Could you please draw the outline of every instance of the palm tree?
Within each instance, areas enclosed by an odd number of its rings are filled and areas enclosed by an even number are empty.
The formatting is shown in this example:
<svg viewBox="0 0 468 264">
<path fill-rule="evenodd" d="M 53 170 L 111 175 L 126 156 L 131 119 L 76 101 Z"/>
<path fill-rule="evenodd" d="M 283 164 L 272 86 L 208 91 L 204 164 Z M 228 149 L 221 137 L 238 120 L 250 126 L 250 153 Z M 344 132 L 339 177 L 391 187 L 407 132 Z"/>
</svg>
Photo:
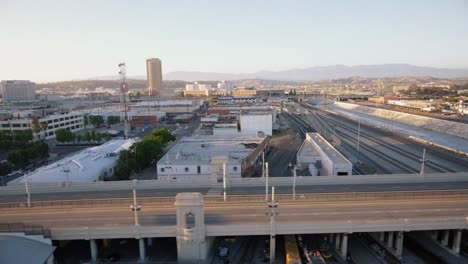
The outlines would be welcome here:
<svg viewBox="0 0 468 264">
<path fill-rule="evenodd" d="M 44 121 L 42 122 L 40 122 L 40 128 L 44 133 L 44 140 L 46 137 L 46 131 L 48 128 L 48 123 Z"/>
</svg>

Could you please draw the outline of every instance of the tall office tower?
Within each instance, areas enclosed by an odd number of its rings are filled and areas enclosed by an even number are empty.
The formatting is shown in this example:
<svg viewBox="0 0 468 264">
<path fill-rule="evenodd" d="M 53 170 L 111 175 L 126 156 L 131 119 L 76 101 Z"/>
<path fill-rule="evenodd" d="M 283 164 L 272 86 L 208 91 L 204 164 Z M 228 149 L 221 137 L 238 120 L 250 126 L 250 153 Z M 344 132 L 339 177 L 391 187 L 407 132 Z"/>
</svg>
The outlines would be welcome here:
<svg viewBox="0 0 468 264">
<path fill-rule="evenodd" d="M 149 58 L 151 59 L 147 59 L 147 73 L 148 91 L 148 95 L 151 96 L 160 96 L 161 91 L 162 87 L 162 71 L 161 60 L 157 58 Z"/>
<path fill-rule="evenodd" d="M 35 82 L 20 80 L 8 80 L 0 82 L 0 88 L 3 99 L 4 102 L 23 101 L 32 101 L 36 100 Z"/>
</svg>

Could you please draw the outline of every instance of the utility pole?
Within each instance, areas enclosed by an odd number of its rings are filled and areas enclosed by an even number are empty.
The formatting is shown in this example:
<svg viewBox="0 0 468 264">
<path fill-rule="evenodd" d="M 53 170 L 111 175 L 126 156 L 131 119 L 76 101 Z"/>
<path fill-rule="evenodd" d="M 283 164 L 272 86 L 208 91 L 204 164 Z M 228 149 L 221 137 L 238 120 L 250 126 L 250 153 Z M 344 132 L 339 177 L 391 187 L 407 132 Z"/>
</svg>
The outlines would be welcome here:
<svg viewBox="0 0 468 264">
<path fill-rule="evenodd" d="M 296 169 L 296 165 L 294 165 L 293 170 L 293 200 L 296 200 L 296 176 L 297 178 Z"/>
<path fill-rule="evenodd" d="M 361 127 L 360 118 L 358 121 L 358 126 L 357 141 L 357 162 L 359 162 L 360 146 L 360 131 Z"/>
<path fill-rule="evenodd" d="M 30 207 L 31 207 L 30 199 L 30 195 L 28 182 L 28 178 L 27 173 L 24 175 L 25 189 L 27 197 L 27 206 Z"/>
<path fill-rule="evenodd" d="M 275 218 L 276 214 L 275 210 L 278 206 L 278 202 L 275 198 L 275 187 L 272 187 L 272 197 L 270 201 L 268 203 L 269 208 L 271 209 L 270 216 L 270 264 L 274 264 L 275 262 L 276 241 L 275 222 Z"/>
<path fill-rule="evenodd" d="M 142 210 L 141 209 L 141 205 L 139 204 L 137 204 L 136 195 L 136 191 L 137 190 L 133 189 L 133 203 L 130 207 L 131 209 L 134 213 L 134 224 L 135 226 L 139 226 L 138 211 Z"/>
<path fill-rule="evenodd" d="M 64 163 L 63 171 L 65 174 L 66 179 L 65 184 L 66 187 L 70 186 L 69 185 L 69 175 L 68 175 L 70 171 L 70 169 L 68 165 L 67 164 L 67 160 L 65 160 L 65 165 Z"/>
<path fill-rule="evenodd" d="M 265 151 L 263 151 L 262 156 L 262 177 L 265 177 Z"/>
<path fill-rule="evenodd" d="M 266 162 L 265 165 L 265 200 L 268 200 L 268 162 Z"/>
<path fill-rule="evenodd" d="M 124 127 L 125 139 L 128 139 L 128 124 L 129 116 L 128 114 L 129 108 L 128 104 L 129 100 L 128 85 L 126 81 L 126 66 L 125 62 L 118 64 L 118 66 L 120 68 L 119 72 L 121 84 L 120 82 L 120 90 L 121 94 L 120 99 L 120 104 L 121 118 L 124 122 Z"/>
<path fill-rule="evenodd" d="M 423 152 L 422 160 L 421 158 L 420 160 L 421 164 L 422 162 L 420 174 L 424 174 L 425 173 L 424 168 L 425 170 L 425 163 L 429 160 L 427 159 L 426 158 L 426 150 L 424 147 Z"/>
<path fill-rule="evenodd" d="M 226 202 L 226 197 L 227 199 L 226 194 L 226 163 L 223 163 L 223 194 L 224 202 Z"/>
</svg>

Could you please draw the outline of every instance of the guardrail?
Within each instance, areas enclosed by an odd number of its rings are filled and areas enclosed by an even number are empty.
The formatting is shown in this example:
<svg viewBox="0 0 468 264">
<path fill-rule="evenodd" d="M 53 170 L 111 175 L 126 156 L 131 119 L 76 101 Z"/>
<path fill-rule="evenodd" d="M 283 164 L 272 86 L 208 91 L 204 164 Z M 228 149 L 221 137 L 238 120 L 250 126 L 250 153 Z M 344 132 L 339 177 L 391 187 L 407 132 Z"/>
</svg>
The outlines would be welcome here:
<svg viewBox="0 0 468 264">
<path fill-rule="evenodd" d="M 41 235 L 47 238 L 50 238 L 51 236 L 50 230 L 43 227 L 39 225 L 28 225 L 21 223 L 0 223 L 0 232 L 10 233 L 14 232 L 19 233 L 23 233 L 27 235 Z"/>
<path fill-rule="evenodd" d="M 64 183 L 29 183 L 29 190 L 31 194 L 38 193 L 56 193 L 71 192 L 94 191 L 102 191 L 142 189 L 195 188 L 202 188 L 221 187 L 222 183 L 213 182 L 209 180 L 197 179 L 191 180 L 144 180 L 122 181 L 96 182 L 72 182 L 68 186 Z M 416 183 L 449 182 L 458 181 L 468 181 L 468 173 L 465 172 L 461 173 L 444 173 L 418 174 L 402 174 L 374 175 L 332 176 L 321 176 L 317 177 L 307 176 L 298 176 L 296 179 L 297 186 L 304 185 L 330 185 L 357 184 Z M 260 186 L 264 186 L 265 182 L 265 178 L 230 178 L 227 183 L 228 187 Z M 17 184 L 0 187 L 0 195 L 10 195 L 25 194 L 25 189 L 24 184 Z M 292 185 L 293 177 L 270 177 L 269 182 L 271 186 L 287 186 Z"/>
<path fill-rule="evenodd" d="M 286 204 L 301 204 L 309 202 L 346 202 L 365 201 L 369 202 L 378 201 L 394 201 L 403 202 L 417 199 L 422 200 L 422 199 L 453 200 L 464 198 L 468 199 L 468 190 L 436 190 L 434 191 L 396 191 L 374 192 L 325 193 L 301 194 L 297 194 L 295 201 L 291 194 L 278 194 L 274 197 L 281 203 Z M 114 207 L 120 207 L 125 208 L 134 203 L 132 198 L 114 198 L 112 199 L 85 199 L 71 200 L 41 201 L 31 202 L 31 208 L 48 208 L 52 207 L 57 208 L 97 208 L 102 207 L 107 208 Z M 220 196 L 204 196 L 205 207 L 216 206 L 227 206 L 241 203 L 247 206 L 253 206 L 266 205 L 265 196 L 263 195 L 228 195 L 226 201 Z M 143 197 L 136 200 L 143 207 L 174 208 L 175 197 Z M 0 203 L 0 208 L 28 208 L 25 202 L 13 202 L 11 203 Z"/>
</svg>

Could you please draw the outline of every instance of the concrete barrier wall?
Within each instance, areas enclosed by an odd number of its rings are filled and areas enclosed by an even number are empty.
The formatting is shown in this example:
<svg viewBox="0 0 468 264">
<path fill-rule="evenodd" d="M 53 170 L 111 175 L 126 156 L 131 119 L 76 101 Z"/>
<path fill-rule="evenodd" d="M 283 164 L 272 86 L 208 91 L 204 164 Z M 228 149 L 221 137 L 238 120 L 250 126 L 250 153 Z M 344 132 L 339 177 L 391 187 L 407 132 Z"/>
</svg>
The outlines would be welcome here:
<svg viewBox="0 0 468 264">
<path fill-rule="evenodd" d="M 51 193 L 93 191 L 132 190 L 154 189 L 187 188 L 222 188 L 222 183 L 215 183 L 205 180 L 173 180 L 169 181 L 155 180 L 142 180 L 140 181 L 123 181 L 101 182 L 71 183 L 68 187 L 62 183 L 39 183 L 29 184 L 29 189 L 31 194 L 38 193 Z M 316 177 L 308 176 L 303 177 L 299 175 L 296 179 L 296 185 L 326 185 L 349 184 L 374 184 L 397 183 L 422 183 L 441 182 L 468 181 L 468 173 L 445 173 L 415 174 L 368 175 L 338 176 L 318 176 Z M 261 186 L 265 185 L 265 178 L 238 178 L 236 179 L 230 179 L 227 185 L 228 187 Z M 0 195 L 13 195 L 26 193 L 24 184 L 19 184 L 0 187 Z M 293 177 L 269 177 L 269 186 L 292 186 L 293 181 Z"/>
<path fill-rule="evenodd" d="M 384 109 L 375 108 L 348 103 L 339 102 L 335 102 L 334 106 L 344 109 L 373 116 L 389 119 L 406 124 L 411 125 L 430 130 L 432 130 L 444 133 L 449 134 L 468 139 L 468 124 L 466 124 L 450 121 L 434 118 L 406 113 Z"/>
<path fill-rule="evenodd" d="M 276 234 L 280 235 L 285 234 L 310 234 L 333 233 L 371 232 L 394 231 L 410 231 L 431 230 L 464 229 L 468 228 L 468 224 L 465 217 L 443 217 L 443 218 L 431 217 L 414 219 L 390 218 L 375 220 L 364 220 L 366 219 L 354 220 L 338 219 L 323 221 L 277 221 L 275 226 Z M 105 227 L 87 228 L 69 228 L 51 229 L 51 239 L 56 240 L 91 239 L 143 238 L 148 237 L 176 237 L 176 226 L 155 226 L 142 226 L 138 227 L 132 226 Z M 270 234 L 269 217 L 265 216 L 265 223 L 241 224 L 205 225 L 206 235 L 213 237 L 218 236 L 267 235 Z"/>
</svg>

